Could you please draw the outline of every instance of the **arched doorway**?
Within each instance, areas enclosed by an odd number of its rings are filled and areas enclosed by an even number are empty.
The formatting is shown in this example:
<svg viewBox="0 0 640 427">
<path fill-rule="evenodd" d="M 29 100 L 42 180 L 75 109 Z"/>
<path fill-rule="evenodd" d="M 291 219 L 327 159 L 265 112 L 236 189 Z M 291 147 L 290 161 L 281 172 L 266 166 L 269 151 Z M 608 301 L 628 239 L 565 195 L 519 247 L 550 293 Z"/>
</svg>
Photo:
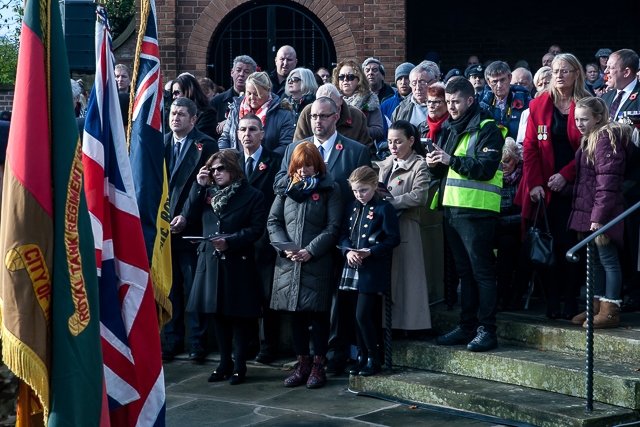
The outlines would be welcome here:
<svg viewBox="0 0 640 427">
<path fill-rule="evenodd" d="M 207 64 L 207 75 L 217 83 L 229 88 L 231 84 L 230 72 L 234 58 L 239 55 L 249 55 L 256 61 L 263 71 L 269 71 L 275 68 L 274 61 L 278 48 L 283 45 L 292 45 L 297 53 L 299 67 L 305 67 L 314 71 L 321 66 L 329 68 L 336 62 L 336 51 L 332 40 L 325 26 L 313 13 L 293 2 L 282 2 L 257 5 L 253 2 L 235 8 L 225 17 L 212 37 Z"/>
</svg>

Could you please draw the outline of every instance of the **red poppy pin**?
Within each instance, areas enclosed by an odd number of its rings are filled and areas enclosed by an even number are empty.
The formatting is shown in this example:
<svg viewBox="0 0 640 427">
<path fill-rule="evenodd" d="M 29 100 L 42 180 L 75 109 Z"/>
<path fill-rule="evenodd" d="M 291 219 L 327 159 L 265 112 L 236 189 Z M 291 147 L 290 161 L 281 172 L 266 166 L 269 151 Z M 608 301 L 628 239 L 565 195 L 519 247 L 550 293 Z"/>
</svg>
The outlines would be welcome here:
<svg viewBox="0 0 640 427">
<path fill-rule="evenodd" d="M 343 150 L 343 145 L 339 143 L 337 144 L 336 144 L 335 148 L 339 151 Z"/>
<path fill-rule="evenodd" d="M 210 205 L 211 204 L 211 200 L 212 196 L 210 194 L 206 199 L 206 204 Z"/>
<path fill-rule="evenodd" d="M 512 104 L 512 107 L 515 109 L 522 109 L 523 107 L 523 102 L 519 99 L 515 99 Z"/>
<path fill-rule="evenodd" d="M 349 116 L 349 118 L 347 118 L 345 122 L 346 122 L 347 125 L 351 125 L 352 124 L 352 120 Z"/>
<path fill-rule="evenodd" d="M 201 151 L 203 147 L 202 148 L 202 144 L 198 143 L 196 143 L 196 145 L 198 149 L 199 150 Z"/>
<path fill-rule="evenodd" d="M 633 93 L 629 98 L 630 101 L 631 99 L 631 101 L 636 99 L 637 95 L 637 93 Z"/>
<path fill-rule="evenodd" d="M 403 180 L 400 176 L 396 178 L 398 179 L 397 180 L 398 184 L 402 183 L 403 181 Z"/>
<path fill-rule="evenodd" d="M 318 201 L 320 197 L 318 193 L 314 193 L 313 195 L 312 193 L 312 198 L 314 201 Z"/>
<path fill-rule="evenodd" d="M 366 218 L 370 220 L 372 220 L 374 216 L 373 212 L 370 212 L 367 216 Z"/>
<path fill-rule="evenodd" d="M 258 167 L 259 170 L 262 171 L 266 169 L 268 167 L 262 162 L 261 161 Z"/>
</svg>

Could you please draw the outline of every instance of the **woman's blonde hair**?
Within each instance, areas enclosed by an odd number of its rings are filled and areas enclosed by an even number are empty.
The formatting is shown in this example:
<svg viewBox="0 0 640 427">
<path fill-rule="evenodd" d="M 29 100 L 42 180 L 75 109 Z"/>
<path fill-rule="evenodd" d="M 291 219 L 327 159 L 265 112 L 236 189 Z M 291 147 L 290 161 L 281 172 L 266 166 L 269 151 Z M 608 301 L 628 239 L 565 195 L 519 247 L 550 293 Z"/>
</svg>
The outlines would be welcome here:
<svg viewBox="0 0 640 427">
<path fill-rule="evenodd" d="M 338 77 L 343 66 L 347 66 L 351 67 L 359 81 L 354 94 L 357 93 L 363 96 L 367 95 L 370 91 L 370 87 L 369 82 L 363 72 L 361 65 L 351 59 L 350 59 L 339 62 L 333 70 L 332 79 L 332 83 L 336 88 L 340 89 L 339 81 Z"/>
<path fill-rule="evenodd" d="M 262 97 L 262 91 L 270 92 L 272 84 L 268 74 L 265 72 L 252 72 L 247 78 L 245 84 L 249 84 L 253 85 L 258 93 L 258 96 Z"/>
<path fill-rule="evenodd" d="M 586 155 L 589 162 L 594 163 L 594 155 L 599 136 L 602 131 L 607 131 L 614 154 L 616 151 L 616 135 L 624 141 L 628 141 L 631 136 L 632 128 L 627 125 L 608 121 L 609 113 L 608 107 L 603 99 L 596 97 L 587 97 L 578 101 L 575 108 L 587 108 L 594 117 L 600 116 L 597 122 L 589 132 L 581 138 L 581 143 L 580 147 Z"/>
<path fill-rule="evenodd" d="M 575 102 L 583 98 L 590 96 L 586 89 L 585 80 L 585 74 L 582 66 L 580 62 L 573 54 L 567 53 L 563 53 L 555 56 L 551 65 L 551 69 L 556 64 L 561 61 L 566 63 L 575 70 L 576 76 L 572 90 L 571 98 Z M 549 89 L 553 101 L 560 99 L 560 92 L 555 86 L 555 79 L 552 77 Z"/>
</svg>

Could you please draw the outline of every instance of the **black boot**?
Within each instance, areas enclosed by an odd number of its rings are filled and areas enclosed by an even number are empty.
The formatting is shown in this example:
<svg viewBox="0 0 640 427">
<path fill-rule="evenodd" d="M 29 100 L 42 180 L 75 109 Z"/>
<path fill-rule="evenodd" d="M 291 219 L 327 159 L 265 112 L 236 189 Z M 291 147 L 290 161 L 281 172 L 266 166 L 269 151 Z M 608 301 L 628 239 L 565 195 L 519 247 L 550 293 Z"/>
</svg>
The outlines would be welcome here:
<svg viewBox="0 0 640 427">
<path fill-rule="evenodd" d="M 350 369 L 349 374 L 352 375 L 358 375 L 362 369 L 363 369 L 367 362 L 367 356 L 366 352 L 361 351 L 363 350 L 358 349 L 358 354 L 355 365 Z"/>
<path fill-rule="evenodd" d="M 382 370 L 380 359 L 376 351 L 369 351 L 369 357 L 366 364 L 359 373 L 359 375 L 366 376 L 370 376 L 374 375 L 378 373 Z"/>
</svg>

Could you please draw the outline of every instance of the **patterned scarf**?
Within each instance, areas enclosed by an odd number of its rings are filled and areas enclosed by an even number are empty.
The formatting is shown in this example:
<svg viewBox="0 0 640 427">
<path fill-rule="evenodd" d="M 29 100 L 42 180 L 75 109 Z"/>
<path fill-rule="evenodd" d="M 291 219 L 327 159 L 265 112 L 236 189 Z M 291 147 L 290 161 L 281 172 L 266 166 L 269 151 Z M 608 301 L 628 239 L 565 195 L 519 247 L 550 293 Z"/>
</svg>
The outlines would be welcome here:
<svg viewBox="0 0 640 427">
<path fill-rule="evenodd" d="M 257 117 L 259 117 L 262 122 L 263 127 L 266 123 L 266 115 L 269 108 L 273 102 L 273 97 L 271 93 L 269 93 L 267 101 L 260 107 L 258 111 L 254 113 Z M 247 99 L 246 94 L 242 100 L 240 106 L 239 115 L 239 119 L 241 119 L 247 114 L 252 113 L 252 110 Z"/>
<path fill-rule="evenodd" d="M 222 188 L 216 185 L 213 188 L 213 193 L 211 199 L 211 206 L 213 210 L 216 214 L 220 214 L 225 207 L 228 203 L 229 199 L 235 194 L 237 190 L 240 186 L 243 181 L 239 180 L 226 187 Z"/>
<path fill-rule="evenodd" d="M 297 175 L 290 179 L 284 194 L 299 203 L 304 202 L 308 195 L 312 193 L 316 188 L 318 184 L 318 173 L 313 176 L 308 178 L 298 178 Z"/>
</svg>

